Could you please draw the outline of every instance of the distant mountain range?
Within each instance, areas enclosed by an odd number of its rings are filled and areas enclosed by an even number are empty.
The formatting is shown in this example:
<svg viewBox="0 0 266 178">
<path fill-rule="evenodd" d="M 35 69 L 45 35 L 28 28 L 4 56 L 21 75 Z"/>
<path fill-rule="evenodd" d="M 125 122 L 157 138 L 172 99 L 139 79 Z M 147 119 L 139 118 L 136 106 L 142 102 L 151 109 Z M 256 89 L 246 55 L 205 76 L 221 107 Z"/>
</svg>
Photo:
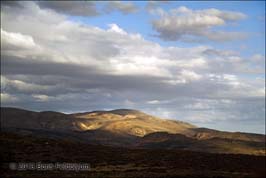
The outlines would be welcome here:
<svg viewBox="0 0 266 178">
<path fill-rule="evenodd" d="M 107 111 L 96 111 L 81 113 L 69 114 L 65 114 L 57 112 L 48 111 L 42 112 L 36 112 L 13 108 L 9 108 L 1 107 L 1 130 L 4 132 L 11 132 L 23 135 L 31 135 L 56 139 L 67 139 L 91 144 L 122 147 L 133 148 L 162 149 L 173 149 L 219 153 L 251 154 L 258 155 L 265 155 L 265 135 L 260 134 L 233 132 L 225 132 L 204 128 L 199 128 L 191 124 L 185 122 L 179 121 L 162 119 L 158 117 L 152 116 L 137 110 L 122 109 Z"/>
</svg>

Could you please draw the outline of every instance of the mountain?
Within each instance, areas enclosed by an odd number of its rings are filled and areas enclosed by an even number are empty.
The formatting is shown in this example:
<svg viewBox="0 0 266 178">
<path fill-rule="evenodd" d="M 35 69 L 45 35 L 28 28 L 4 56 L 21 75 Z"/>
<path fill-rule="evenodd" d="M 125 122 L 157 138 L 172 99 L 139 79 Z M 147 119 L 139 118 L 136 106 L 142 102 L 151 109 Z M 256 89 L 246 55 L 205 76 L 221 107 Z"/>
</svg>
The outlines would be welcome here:
<svg viewBox="0 0 266 178">
<path fill-rule="evenodd" d="M 141 137 L 150 133 L 159 132 L 164 131 L 170 133 L 181 133 L 185 131 L 190 128 L 194 128 L 196 126 L 183 122 L 176 121 L 170 120 L 166 120 L 155 117 L 136 110 L 118 109 L 119 110 L 103 111 L 96 111 L 88 113 L 84 113 L 74 114 L 72 116 L 80 120 L 75 125 L 81 130 L 93 130 L 98 129 L 108 131 L 112 133 L 115 133 L 123 135 L 132 135 Z"/>
<path fill-rule="evenodd" d="M 7 108 L 1 107 L 1 130 L 7 132 L 14 132 L 23 135 L 35 135 L 43 137 L 66 139 L 75 141 L 88 143 L 96 145 L 104 145 L 135 148 L 158 149 L 173 149 L 220 153 L 237 153 L 246 154 L 265 155 L 265 135 L 248 133 L 232 132 L 226 132 L 205 128 L 200 128 L 188 123 L 180 121 L 163 119 L 136 110 L 124 109 L 120 109 L 108 111 L 97 111 L 69 114 L 65 114 L 57 112 L 48 111 L 42 112 L 36 112 L 13 108 Z"/>
<path fill-rule="evenodd" d="M 44 112 L 34 112 L 20 109 L 12 108 L 1 108 L 2 128 L 9 128 L 11 127 L 16 128 L 41 129 L 63 131 L 81 131 L 102 130 L 122 135 L 126 135 L 143 136 L 147 134 L 161 131 L 165 131 L 171 133 L 179 133 L 184 131 L 190 128 L 196 127 L 187 123 L 177 121 L 169 120 L 165 120 L 134 110 L 123 109 L 108 111 L 98 111 L 82 113 L 72 114 L 66 114 L 55 112 L 48 111 Z"/>
</svg>

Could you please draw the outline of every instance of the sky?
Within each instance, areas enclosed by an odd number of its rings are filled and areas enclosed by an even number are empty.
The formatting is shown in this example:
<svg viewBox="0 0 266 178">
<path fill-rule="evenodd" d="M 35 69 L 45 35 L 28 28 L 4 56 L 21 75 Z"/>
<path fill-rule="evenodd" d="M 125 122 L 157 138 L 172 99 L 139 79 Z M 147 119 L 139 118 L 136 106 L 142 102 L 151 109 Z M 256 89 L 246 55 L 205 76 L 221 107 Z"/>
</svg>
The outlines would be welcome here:
<svg viewBox="0 0 266 178">
<path fill-rule="evenodd" d="M 168 119 L 175 119 L 191 123 L 200 127 L 207 127 L 227 131 L 235 131 L 259 133 L 265 133 L 265 1 L 196 1 L 138 1 L 134 2 L 126 1 L 60 1 L 1 1 L 1 107 L 16 107 L 38 111 L 50 110 L 68 113 L 97 110 L 106 110 L 122 108 L 135 109 L 157 116 Z"/>
</svg>

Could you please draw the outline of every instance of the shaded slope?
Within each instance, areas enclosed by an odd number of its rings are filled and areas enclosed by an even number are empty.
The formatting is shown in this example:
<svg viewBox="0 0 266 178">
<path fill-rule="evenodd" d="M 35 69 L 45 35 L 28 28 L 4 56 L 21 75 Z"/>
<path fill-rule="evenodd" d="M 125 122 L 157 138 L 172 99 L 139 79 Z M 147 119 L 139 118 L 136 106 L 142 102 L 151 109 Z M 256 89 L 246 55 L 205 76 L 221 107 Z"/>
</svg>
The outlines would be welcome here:
<svg viewBox="0 0 266 178">
<path fill-rule="evenodd" d="M 209 139 L 200 140 L 195 138 L 188 137 L 184 135 L 178 134 L 171 134 L 163 132 L 164 133 L 157 132 L 144 136 L 137 144 L 138 147 L 153 149 L 153 148 L 168 149 L 178 149 L 196 151 L 206 152 L 219 153 L 225 153 L 246 154 L 261 155 L 265 155 L 265 142 L 243 141 L 244 140 L 231 139 L 225 138 L 213 137 Z"/>
<path fill-rule="evenodd" d="M 145 178 L 149 177 L 158 178 L 197 178 L 201 177 L 208 178 L 241 178 L 245 177 L 252 178 L 260 178 L 265 177 L 265 156 L 221 154 L 215 154 L 196 152 L 177 150 L 147 149 L 135 149 L 117 148 L 79 143 L 67 140 L 41 138 L 33 136 L 22 136 L 14 134 L 0 133 L 0 152 L 1 160 L 3 164 L 1 168 L 1 177 L 32 178 L 40 177 L 51 178 L 58 177 L 65 178 L 69 177 L 84 178 L 106 177 L 113 178 L 123 178 L 127 177 L 136 178 Z M 91 164 L 91 170 L 83 172 L 69 171 L 13 171 L 8 168 L 8 162 L 40 162 L 82 162 Z"/>
<path fill-rule="evenodd" d="M 204 140 L 214 138 L 219 138 L 237 140 L 248 141 L 261 142 L 265 142 L 265 135 L 259 134 L 250 133 L 234 132 L 229 132 L 221 131 L 205 128 L 193 128 L 189 130 L 191 131 L 189 132 L 188 132 L 187 136 L 195 138 L 200 140 Z"/>
<path fill-rule="evenodd" d="M 85 143 L 125 147 L 172 149 L 190 150 L 207 152 L 230 153 L 237 153 L 250 154 L 265 155 L 265 135 L 258 134 L 225 132 L 204 128 L 198 128 L 190 124 L 181 121 L 167 120 L 152 116 L 136 110 L 123 109 L 107 111 L 97 111 L 73 114 L 65 114 L 51 111 L 39 112 L 35 112 L 13 108 L 1 108 L 1 129 L 6 131 L 18 133 L 22 135 L 38 135 L 45 136 L 52 138 L 68 139 L 74 141 Z"/>
</svg>

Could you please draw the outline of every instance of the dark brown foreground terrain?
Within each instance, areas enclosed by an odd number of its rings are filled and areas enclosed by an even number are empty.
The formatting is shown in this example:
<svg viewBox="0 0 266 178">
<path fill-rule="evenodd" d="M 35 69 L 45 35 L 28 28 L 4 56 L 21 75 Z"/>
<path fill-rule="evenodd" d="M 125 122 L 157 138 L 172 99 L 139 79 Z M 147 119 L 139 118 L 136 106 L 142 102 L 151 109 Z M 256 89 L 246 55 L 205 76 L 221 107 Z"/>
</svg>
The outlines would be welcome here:
<svg viewBox="0 0 266 178">
<path fill-rule="evenodd" d="M 2 132 L 0 137 L 1 147 L 0 154 L 2 162 L 1 169 L 1 178 L 65 178 L 69 177 L 82 178 L 96 178 L 100 177 L 107 178 L 120 178 L 124 177 L 137 178 L 171 178 L 175 177 L 180 178 L 215 178 L 265 178 L 265 156 L 259 156 L 235 154 L 218 154 L 197 152 L 177 150 L 147 149 L 129 149 L 125 148 L 101 146 L 91 145 L 83 143 L 60 139 L 51 139 L 32 136 L 24 136 Z M 49 171 L 15 171 L 9 169 L 9 162 L 37 162 L 48 163 L 63 162 L 90 163 L 91 167 L 90 171 L 61 171 L 57 170 Z"/>
</svg>

